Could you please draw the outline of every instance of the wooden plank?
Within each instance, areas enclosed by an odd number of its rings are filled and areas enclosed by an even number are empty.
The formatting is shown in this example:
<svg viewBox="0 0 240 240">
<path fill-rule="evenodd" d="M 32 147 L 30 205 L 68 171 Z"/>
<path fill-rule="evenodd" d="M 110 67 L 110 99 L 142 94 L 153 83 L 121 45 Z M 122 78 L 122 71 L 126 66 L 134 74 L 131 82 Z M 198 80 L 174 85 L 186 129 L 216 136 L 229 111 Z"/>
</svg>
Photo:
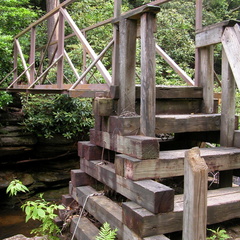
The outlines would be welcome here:
<svg viewBox="0 0 240 240">
<path fill-rule="evenodd" d="M 96 97 L 94 100 L 93 107 L 93 111 L 95 116 L 110 116 L 116 113 L 116 105 L 113 99 L 111 98 L 106 98 L 100 97 L 102 98 Z"/>
<path fill-rule="evenodd" d="M 183 224 L 183 234 L 182 232 L 183 239 L 206 239 L 206 233 L 207 211 L 207 198 L 208 168 L 204 159 L 200 157 L 200 152 L 199 148 L 193 148 L 185 152 L 184 167 L 184 201 Z"/>
<path fill-rule="evenodd" d="M 183 195 L 176 195 L 175 198 L 175 204 L 174 211 L 169 213 L 157 214 L 153 214 L 141 207 L 137 204 L 132 202 L 126 202 L 122 204 L 123 210 L 123 223 L 129 227 L 133 231 L 137 234 L 143 237 L 154 235 L 163 234 L 182 230 L 183 218 Z M 212 224 L 240 217 L 240 188 L 224 188 L 223 189 L 215 190 L 208 191 L 208 195 L 207 224 Z"/>
<path fill-rule="evenodd" d="M 221 111 L 221 123 L 220 142 L 221 146 L 224 146 L 229 147 L 233 146 L 234 134 L 234 130 L 236 129 L 235 116 L 235 83 L 231 69 L 226 55 L 224 50 L 223 48 L 222 55 L 222 99 L 221 104 L 222 102 Z"/>
<path fill-rule="evenodd" d="M 136 45 L 137 25 L 137 21 L 133 20 L 124 19 L 120 21 L 119 27 L 120 41 L 119 45 L 120 57 L 119 62 L 120 66 L 119 87 L 119 108 L 118 113 L 120 114 L 123 112 L 135 112 L 135 76 L 136 54 Z"/>
<path fill-rule="evenodd" d="M 140 133 L 143 135 L 153 137 L 155 136 L 155 128 L 156 122 L 155 124 L 156 101 L 156 91 L 155 84 L 156 78 L 155 74 L 156 68 L 155 51 L 154 28 L 155 23 L 156 19 L 156 15 L 148 12 L 141 16 L 141 96 L 140 119 Z"/>
<path fill-rule="evenodd" d="M 121 136 L 116 133 L 118 132 L 112 134 L 105 132 L 97 131 L 92 129 L 91 131 L 90 129 L 90 142 L 93 144 L 100 146 L 104 148 L 131 156 L 135 157 L 139 159 L 153 159 L 158 158 L 159 154 L 159 145 L 158 140 L 159 139 L 150 137 L 138 135 L 134 136 Z"/>
<path fill-rule="evenodd" d="M 160 151 L 159 159 L 144 160 L 144 161 L 121 154 L 116 155 L 115 161 L 115 165 L 116 173 L 121 176 L 135 181 L 142 179 L 151 179 L 164 178 L 184 175 L 184 155 L 186 150 L 174 150 L 170 151 Z M 200 148 L 201 155 L 205 160 L 209 168 L 209 171 L 218 171 L 236 169 L 240 168 L 240 149 L 236 148 L 228 148 L 221 147 L 217 148 Z"/>
<path fill-rule="evenodd" d="M 156 131 L 154 131 L 158 134 L 163 133 L 171 133 L 190 132 L 213 131 L 217 131 L 220 130 L 220 114 L 192 114 L 186 115 L 188 114 L 184 114 L 180 115 L 157 115 L 156 118 Z"/>
<path fill-rule="evenodd" d="M 81 158 L 85 158 L 87 160 L 98 160 L 102 158 L 103 152 L 103 148 L 90 143 L 89 141 L 79 141 L 78 144 L 78 156 Z"/>
<path fill-rule="evenodd" d="M 82 206 L 83 206 L 87 196 L 92 195 L 96 195 L 94 196 L 89 197 L 86 203 L 85 208 L 90 214 L 102 224 L 106 222 L 110 224 L 111 228 L 113 229 L 117 228 L 118 229 L 117 233 L 118 239 L 131 240 L 138 240 L 142 239 L 140 238 L 134 233 L 124 225 L 122 223 L 122 209 L 119 204 L 116 203 L 112 201 L 108 198 L 103 195 L 99 195 L 99 193 L 89 186 L 84 187 L 74 188 L 72 190 L 73 194 L 74 192 L 74 197 L 77 202 Z"/>
<path fill-rule="evenodd" d="M 172 99 L 187 98 L 202 99 L 203 97 L 202 88 L 200 87 L 182 86 L 167 86 L 157 85 L 156 88 L 156 99 Z M 141 89 L 140 85 L 136 85 L 136 97 L 138 100 L 141 96 L 141 92 L 140 94 Z"/>
<path fill-rule="evenodd" d="M 240 130 L 235 130 L 234 133 L 234 137 L 233 146 L 239 148 L 240 148 Z"/>
<path fill-rule="evenodd" d="M 117 192 L 137 203 L 154 213 L 164 212 L 168 212 L 173 210 L 173 205 L 174 191 L 170 188 L 164 185 L 152 180 L 132 181 L 128 179 L 122 177 L 115 174 L 114 165 L 110 163 L 105 164 L 101 161 L 89 161 L 82 159 L 81 162 L 81 169 L 89 175 L 93 177 L 99 181 L 105 184 Z"/>
<path fill-rule="evenodd" d="M 143 240 L 170 240 L 170 239 L 163 235 L 158 235 L 156 236 L 155 236 L 143 238 Z"/>
<path fill-rule="evenodd" d="M 84 172 L 80 169 L 73 169 L 75 170 L 71 170 L 71 182 L 73 187 L 76 187 L 89 185 L 93 182 L 92 181 L 91 177 Z"/>
<path fill-rule="evenodd" d="M 222 38 L 222 43 L 227 57 L 232 70 L 233 75 L 237 84 L 238 88 L 240 88 L 240 66 L 239 68 L 240 56 L 239 54 L 240 50 L 240 40 L 238 39 L 234 30 L 234 28 L 228 27 L 226 28 L 225 29 Z"/>
<path fill-rule="evenodd" d="M 214 87 L 214 51 L 213 46 L 210 46 L 199 49 L 200 63 L 200 67 L 199 71 L 200 71 L 199 79 L 199 83 L 203 88 L 203 112 L 206 113 L 213 113 L 214 109 L 214 97 L 213 93 Z"/>
<path fill-rule="evenodd" d="M 67 9 L 61 9 L 61 13 L 64 15 L 65 19 L 71 27 L 74 32 L 83 45 L 87 50 L 90 56 L 93 61 L 97 59 L 97 55 L 96 54 L 84 36 L 75 23 L 71 17 L 66 10 Z M 96 62 L 96 66 L 106 81 L 108 85 L 111 85 L 112 80 L 110 75 L 109 73 L 104 66 L 101 61 Z"/>
<path fill-rule="evenodd" d="M 77 216 L 73 217 L 73 218 L 71 222 L 70 229 L 71 234 L 72 233 L 74 233 L 75 229 L 76 227 L 76 229 L 75 236 L 76 239 L 79 240 L 95 240 L 99 232 L 99 229 L 89 220 L 85 217 L 82 217 L 77 227 L 77 229 L 76 226 L 78 222 L 79 217 Z"/>
</svg>

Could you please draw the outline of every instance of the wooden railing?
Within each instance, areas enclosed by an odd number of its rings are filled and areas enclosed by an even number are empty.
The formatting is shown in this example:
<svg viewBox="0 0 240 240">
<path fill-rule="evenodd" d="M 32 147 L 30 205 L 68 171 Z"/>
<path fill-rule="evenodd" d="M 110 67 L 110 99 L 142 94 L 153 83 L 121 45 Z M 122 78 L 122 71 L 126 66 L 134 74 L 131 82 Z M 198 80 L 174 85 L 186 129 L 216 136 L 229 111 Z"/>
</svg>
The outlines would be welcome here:
<svg viewBox="0 0 240 240">
<path fill-rule="evenodd" d="M 67 0 L 32 24 L 27 28 L 14 37 L 14 69 L 0 82 L 0 86 L 5 80 L 9 80 L 9 76 L 13 74 L 13 79 L 6 89 L 9 91 L 29 91 L 40 92 L 44 90 L 52 92 L 71 92 L 82 91 L 81 94 L 72 94 L 72 96 L 93 97 L 95 91 L 105 92 L 109 92 L 112 85 L 120 85 L 119 66 L 121 46 L 119 42 L 121 31 L 118 27 L 123 19 L 131 19 L 133 15 L 135 19 L 139 19 L 137 15 L 141 15 L 148 10 L 149 6 L 153 8 L 157 6 L 170 1 L 171 0 L 160 0 L 154 1 L 147 5 L 131 10 L 125 13 L 121 14 L 121 0 L 115 0 L 114 17 L 108 19 L 88 27 L 80 30 L 67 11 L 66 7 L 76 0 Z M 90 45 L 86 37 L 86 32 L 107 24 L 113 24 L 113 37 L 101 53 L 96 54 Z M 66 40 L 74 36 L 76 37 L 83 47 L 83 66 L 80 74 L 65 49 Z M 41 46 L 36 47 L 37 37 L 37 30 L 40 25 L 54 15 L 58 15 L 58 19 L 54 27 L 53 33 L 47 42 Z M 163 51 L 160 47 L 156 45 L 156 50 L 168 63 L 180 77 L 190 85 L 194 84 L 193 80 Z M 86 80 L 86 76 L 95 65 L 102 77 L 102 83 L 93 84 Z M 103 64 L 101 60 L 105 54 L 113 45 L 112 76 Z M 19 39 L 27 34 L 30 34 L 30 52 L 24 54 Z M 64 70 L 67 66 L 72 72 L 74 78 L 70 82 L 64 75 Z M 50 46 L 55 46 L 55 50 L 52 58 L 47 60 L 47 51 Z M 65 22 L 72 28 L 73 33 L 65 36 Z M 56 80 L 50 81 L 48 76 L 51 71 L 56 71 Z M 92 62 L 87 68 L 86 64 L 86 54 L 91 58 Z M 58 40 L 53 42 L 52 38 L 54 31 L 58 33 Z M 37 63 L 36 57 L 41 51 L 40 59 Z M 24 59 L 27 54 L 29 57 L 28 62 Z M 19 61 L 22 63 L 20 68 Z"/>
</svg>

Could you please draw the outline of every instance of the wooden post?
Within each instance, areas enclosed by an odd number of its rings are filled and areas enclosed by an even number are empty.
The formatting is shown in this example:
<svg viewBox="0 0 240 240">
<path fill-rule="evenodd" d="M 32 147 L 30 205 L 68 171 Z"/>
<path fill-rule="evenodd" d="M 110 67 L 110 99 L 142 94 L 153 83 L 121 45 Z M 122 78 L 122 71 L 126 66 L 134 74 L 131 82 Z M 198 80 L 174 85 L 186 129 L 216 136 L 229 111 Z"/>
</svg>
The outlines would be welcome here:
<svg viewBox="0 0 240 240">
<path fill-rule="evenodd" d="M 59 33 L 58 40 L 58 44 L 57 57 L 61 56 L 62 54 L 62 58 L 58 61 L 57 66 L 57 86 L 58 88 L 62 88 L 63 82 L 63 73 L 64 57 L 63 59 L 64 51 L 64 32 L 65 22 L 64 17 L 62 13 L 63 12 L 59 12 L 59 28 L 58 35 Z"/>
<path fill-rule="evenodd" d="M 213 45 L 205 47 L 199 49 L 200 69 L 199 82 L 199 86 L 203 86 L 203 112 L 206 113 L 213 113 L 214 109 L 214 95 L 213 91 L 214 87 L 214 52 Z"/>
<path fill-rule="evenodd" d="M 14 69 L 16 69 L 14 72 L 13 82 L 14 81 L 17 79 L 18 75 L 18 68 L 17 70 L 18 62 L 17 60 L 18 56 L 18 50 L 16 42 L 17 39 L 15 39 L 14 42 Z M 16 82 L 13 87 L 16 87 L 16 83 L 17 84 Z"/>
<path fill-rule="evenodd" d="M 206 239 L 206 234 L 207 212 L 207 186 L 208 168 L 206 164 L 204 159 L 200 157 L 200 152 L 199 148 L 193 148 L 185 152 L 184 167 L 184 202 L 183 225 L 183 239 L 200 240 Z"/>
<path fill-rule="evenodd" d="M 235 125 L 235 83 L 233 75 L 225 52 L 223 48 L 222 50 L 222 98 L 221 117 L 221 121 L 220 142 L 221 146 L 230 147 L 234 146 L 233 145 Z M 220 187 L 227 187 L 232 186 L 232 171 L 230 170 L 228 171 L 221 171 L 219 175 L 219 181 Z"/>
<path fill-rule="evenodd" d="M 140 130 L 142 135 L 148 136 L 155 137 L 155 115 L 156 103 L 155 70 L 156 66 L 155 57 L 156 52 L 155 47 L 154 33 L 154 29 L 156 18 L 156 14 L 150 13 L 144 13 L 141 17 L 141 92 L 140 125 Z"/>
<path fill-rule="evenodd" d="M 31 30 L 31 35 L 30 52 L 29 63 L 30 65 L 33 64 L 31 68 L 30 69 L 30 83 L 31 85 L 34 81 L 35 75 L 35 52 L 36 46 L 35 48 L 36 44 L 36 30 L 34 26 Z"/>
<path fill-rule="evenodd" d="M 113 85 L 119 85 L 119 77 L 120 72 L 119 65 L 119 29 L 119 25 L 117 22 L 113 27 L 113 33 L 114 45 L 113 50 L 112 67 L 112 71 Z M 114 18 L 116 18 L 120 16 L 121 14 L 121 10 L 122 0 L 114 0 Z"/>
<path fill-rule="evenodd" d="M 136 54 L 136 47 L 137 25 L 137 20 L 121 19 L 120 24 L 120 62 L 120 80 L 119 84 L 120 88 L 119 110 L 119 114 L 127 111 L 131 112 L 135 112 L 135 76 Z"/>
<path fill-rule="evenodd" d="M 196 0 L 196 19 L 195 28 L 196 32 L 197 30 L 202 29 L 202 1 L 204 0 Z M 195 50 L 195 85 L 198 86 L 199 86 L 200 82 L 199 83 L 200 79 L 200 61 L 199 50 L 197 47 Z"/>
</svg>

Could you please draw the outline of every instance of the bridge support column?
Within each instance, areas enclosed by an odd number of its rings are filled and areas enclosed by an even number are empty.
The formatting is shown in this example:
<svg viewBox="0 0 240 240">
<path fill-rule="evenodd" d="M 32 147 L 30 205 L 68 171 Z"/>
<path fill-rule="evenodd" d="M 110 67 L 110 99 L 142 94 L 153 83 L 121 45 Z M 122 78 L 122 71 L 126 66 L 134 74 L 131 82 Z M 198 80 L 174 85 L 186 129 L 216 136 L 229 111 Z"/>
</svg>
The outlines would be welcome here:
<svg viewBox="0 0 240 240">
<path fill-rule="evenodd" d="M 144 13 L 141 17 L 141 102 L 140 115 L 141 113 L 140 122 L 140 131 L 142 135 L 148 136 L 155 137 L 155 120 L 156 98 L 156 90 L 155 86 L 156 82 L 155 74 L 156 66 L 155 55 L 156 55 L 154 35 L 154 29 L 156 18 L 156 13 Z"/>
<path fill-rule="evenodd" d="M 124 18 L 120 20 L 120 24 L 119 28 L 120 32 L 120 70 L 120 80 L 119 84 L 120 88 L 119 109 L 118 113 L 120 114 L 124 112 L 135 112 L 135 76 L 136 54 L 136 48 L 137 26 L 137 21 Z"/>
</svg>

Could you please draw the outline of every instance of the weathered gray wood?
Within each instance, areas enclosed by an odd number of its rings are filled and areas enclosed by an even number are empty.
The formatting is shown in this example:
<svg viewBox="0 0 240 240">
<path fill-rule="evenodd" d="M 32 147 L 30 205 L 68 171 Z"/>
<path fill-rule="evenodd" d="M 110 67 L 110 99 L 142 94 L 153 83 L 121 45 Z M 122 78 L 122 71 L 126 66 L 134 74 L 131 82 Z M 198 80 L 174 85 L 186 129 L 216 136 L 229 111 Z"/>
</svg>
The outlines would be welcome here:
<svg viewBox="0 0 240 240">
<path fill-rule="evenodd" d="M 112 201 L 106 197 L 102 195 L 89 186 L 84 186 L 86 187 L 82 187 L 74 188 L 73 190 L 74 194 L 73 194 L 76 201 L 82 206 L 83 206 L 86 199 L 89 195 L 94 195 L 90 197 L 89 197 L 86 203 L 85 208 L 88 212 L 89 213 L 102 224 L 106 222 L 110 224 L 111 228 L 113 229 L 117 228 L 118 229 L 117 233 L 118 239 L 129 240 L 140 240 L 140 238 L 124 225 L 122 223 L 122 209 L 119 204 L 116 203 Z"/>
<path fill-rule="evenodd" d="M 122 19 L 119 24 L 120 32 L 120 80 L 119 85 L 120 89 L 119 110 L 118 109 L 119 114 L 126 111 L 131 112 L 135 112 L 135 76 L 136 54 L 136 45 L 137 25 L 137 21 L 135 20 Z"/>
<path fill-rule="evenodd" d="M 115 114 L 116 109 L 115 108 L 114 100 L 110 98 L 95 98 L 94 100 L 93 109 L 95 116 L 110 116 L 114 114 Z"/>
<path fill-rule="evenodd" d="M 100 147 L 90 143 L 89 141 L 80 141 L 82 142 L 78 142 L 78 155 L 80 158 L 84 158 L 88 160 L 97 160 L 101 159 L 103 151 L 104 150 Z"/>
<path fill-rule="evenodd" d="M 150 211 L 154 213 L 164 212 L 168 212 L 173 210 L 173 205 L 174 191 L 170 188 L 164 185 L 152 180 L 146 180 L 138 181 L 134 182 L 130 180 L 117 175 L 116 174 L 114 169 L 114 165 L 110 163 L 105 164 L 101 161 L 88 161 L 81 158 L 81 169 L 89 175 L 93 177 L 99 181 L 105 184 L 116 191 L 129 199 L 136 202 Z"/>
<path fill-rule="evenodd" d="M 159 139 L 150 137 L 137 135 L 135 136 L 121 136 L 117 134 L 117 130 L 116 132 L 111 134 L 107 132 L 98 131 L 94 130 L 90 130 L 90 142 L 93 144 L 103 147 L 103 148 L 111 150 L 141 159 L 153 159 L 158 158 L 159 154 L 159 145 L 158 140 Z"/>
<path fill-rule="evenodd" d="M 211 25 L 201 28 L 200 29 L 196 31 L 196 37 L 195 39 L 196 43 L 195 43 L 197 48 L 205 47 L 210 45 L 214 45 L 220 43 L 221 43 L 221 38 L 223 33 L 226 26 L 233 26 L 239 21 L 227 20 L 225 21 Z"/>
<path fill-rule="evenodd" d="M 142 161 L 138 159 L 127 156 L 122 154 L 116 155 L 115 161 L 115 165 L 116 173 L 121 176 L 130 179 L 134 180 L 147 179 L 164 178 L 184 175 L 184 155 L 186 150 L 175 150 L 171 151 L 160 151 L 159 159 L 146 160 Z M 218 148 L 200 148 L 201 155 L 205 160 L 209 168 L 209 171 L 220 171 L 225 170 L 236 169 L 240 168 L 240 149 L 236 148 L 227 148 L 222 147 Z"/>
<path fill-rule="evenodd" d="M 200 157 L 200 152 L 199 148 L 194 148 L 189 150 L 185 152 L 184 167 L 184 201 L 183 224 L 183 234 L 182 232 L 183 239 L 194 239 L 198 240 L 202 239 L 206 239 L 206 234 L 207 212 L 207 198 L 208 168 L 204 159 Z"/>
<path fill-rule="evenodd" d="M 234 133 L 234 137 L 233 146 L 239 148 L 240 148 L 240 130 L 235 130 Z"/>
<path fill-rule="evenodd" d="M 77 227 L 75 237 L 78 240 L 95 240 L 97 235 L 98 235 L 99 231 L 99 229 L 89 220 L 85 217 L 82 217 Z M 77 224 L 78 220 L 78 216 L 77 216 L 72 219 L 70 228 L 70 232 L 73 233 Z"/>
<path fill-rule="evenodd" d="M 200 61 L 200 70 L 199 80 L 200 86 L 204 87 L 203 88 L 203 112 L 206 113 L 213 113 L 214 107 L 213 93 L 214 85 L 214 51 L 213 46 L 210 46 L 199 49 Z"/>
<path fill-rule="evenodd" d="M 155 48 L 154 31 L 154 27 L 156 19 L 156 15 L 151 13 L 146 13 L 141 16 L 141 96 L 140 119 L 140 132 L 142 135 L 154 137 L 155 135 L 155 120 L 156 104 L 155 71 L 156 67 L 155 56 Z"/>
<path fill-rule="evenodd" d="M 221 129 L 220 142 L 221 146 L 224 146 L 229 147 L 233 146 L 234 130 L 236 129 L 235 118 L 235 83 L 231 69 L 226 55 L 224 50 L 223 48 L 222 55 L 222 93 L 221 120 Z"/>
<path fill-rule="evenodd" d="M 225 28 L 222 38 L 222 43 L 230 65 L 232 70 L 233 75 L 237 84 L 238 88 L 240 88 L 240 63 L 240 54 L 239 56 L 240 48 L 240 41 L 237 37 L 237 36 L 233 27 L 229 27 Z"/>
<path fill-rule="evenodd" d="M 127 226 L 133 231 L 140 236 L 145 237 L 155 235 L 168 233 L 182 230 L 183 216 L 183 195 L 175 195 L 175 204 L 174 211 L 172 212 L 161 214 L 153 214 L 141 207 L 137 204 L 132 202 L 126 202 L 122 204 L 123 210 L 123 223 Z M 231 219 L 240 217 L 240 188 L 225 188 L 221 189 L 208 191 L 208 195 L 207 224 L 212 224 L 225 221 Z"/>
<path fill-rule="evenodd" d="M 171 99 L 188 98 L 186 99 L 192 98 L 197 99 L 201 99 L 203 98 L 203 94 L 202 89 L 201 87 L 180 86 L 170 86 L 156 85 L 156 99 Z M 137 99 L 141 97 L 140 89 L 141 91 L 141 89 L 139 85 L 136 85 L 136 97 Z"/>
<path fill-rule="evenodd" d="M 143 238 L 143 240 L 170 240 L 170 239 L 163 235 L 158 235 L 156 236 L 155 236 Z"/>
<path fill-rule="evenodd" d="M 75 187 L 90 185 L 92 182 L 92 178 L 80 169 L 73 169 L 75 170 L 71 170 L 71 182 L 74 188 Z"/>
</svg>

